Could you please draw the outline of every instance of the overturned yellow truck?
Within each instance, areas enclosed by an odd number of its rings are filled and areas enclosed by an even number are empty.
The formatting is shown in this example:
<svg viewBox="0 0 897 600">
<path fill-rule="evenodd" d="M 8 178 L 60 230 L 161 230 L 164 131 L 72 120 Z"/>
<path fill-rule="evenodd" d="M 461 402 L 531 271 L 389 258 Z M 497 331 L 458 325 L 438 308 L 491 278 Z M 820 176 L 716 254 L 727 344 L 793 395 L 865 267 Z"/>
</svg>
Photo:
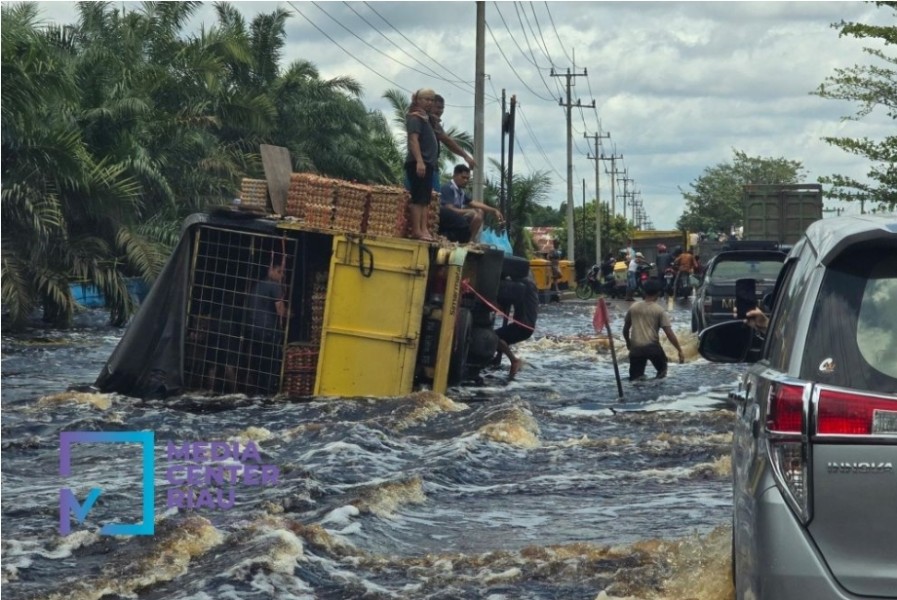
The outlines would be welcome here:
<svg viewBox="0 0 897 600">
<path fill-rule="evenodd" d="M 180 242 L 95 383 L 99 389 L 141 397 L 164 397 L 191 391 L 261 395 L 281 393 L 292 396 L 395 396 L 426 388 L 439 392 L 474 377 L 496 354 L 495 313 L 502 278 L 517 279 L 528 276 L 528 262 L 484 246 L 430 243 L 401 237 L 402 202 L 393 202 L 388 212 L 377 209 L 363 187 L 337 181 L 327 193 L 300 194 L 283 215 L 247 210 L 245 180 L 243 206 L 190 217 L 184 224 Z M 258 333 L 254 311 L 258 287 L 273 266 L 282 267 L 282 315 L 277 318 L 276 333 Z M 393 187 L 395 197 L 404 192 Z"/>
</svg>

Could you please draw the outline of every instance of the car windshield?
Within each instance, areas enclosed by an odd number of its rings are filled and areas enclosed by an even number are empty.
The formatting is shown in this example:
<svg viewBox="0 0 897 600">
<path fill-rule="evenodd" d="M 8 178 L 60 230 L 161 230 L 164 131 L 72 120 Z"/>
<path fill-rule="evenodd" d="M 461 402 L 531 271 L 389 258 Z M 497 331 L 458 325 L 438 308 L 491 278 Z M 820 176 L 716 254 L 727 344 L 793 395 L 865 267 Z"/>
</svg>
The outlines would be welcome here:
<svg viewBox="0 0 897 600">
<path fill-rule="evenodd" d="M 892 249 L 885 251 L 868 249 L 849 253 L 838 258 L 827 271 L 812 316 L 801 373 L 803 378 L 840 386 L 886 393 L 897 393 L 897 310 L 897 256 Z"/>
<path fill-rule="evenodd" d="M 782 261 L 768 260 L 726 260 L 716 264 L 710 276 L 714 279 L 730 279 L 734 280 L 742 278 L 765 279 L 775 280 L 782 266 Z"/>
</svg>

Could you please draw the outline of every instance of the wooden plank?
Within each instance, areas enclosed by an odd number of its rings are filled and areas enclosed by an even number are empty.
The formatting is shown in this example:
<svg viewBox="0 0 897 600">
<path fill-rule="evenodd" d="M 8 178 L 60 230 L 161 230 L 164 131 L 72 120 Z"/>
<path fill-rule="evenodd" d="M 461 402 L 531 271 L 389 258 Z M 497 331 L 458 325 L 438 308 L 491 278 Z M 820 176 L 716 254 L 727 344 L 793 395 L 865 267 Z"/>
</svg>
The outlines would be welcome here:
<svg viewBox="0 0 897 600">
<path fill-rule="evenodd" d="M 261 144 L 260 151 L 272 205 L 274 212 L 281 215 L 285 214 L 286 201 L 290 183 L 290 177 L 292 170 L 292 166 L 289 152 L 285 147 Z"/>
</svg>

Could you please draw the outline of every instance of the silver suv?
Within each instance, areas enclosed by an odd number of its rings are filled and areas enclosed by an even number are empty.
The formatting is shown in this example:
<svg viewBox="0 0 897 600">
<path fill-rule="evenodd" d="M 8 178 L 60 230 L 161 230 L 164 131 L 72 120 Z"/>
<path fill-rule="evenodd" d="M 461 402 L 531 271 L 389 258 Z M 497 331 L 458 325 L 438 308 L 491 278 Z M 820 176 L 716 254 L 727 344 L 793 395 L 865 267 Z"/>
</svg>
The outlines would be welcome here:
<svg viewBox="0 0 897 600">
<path fill-rule="evenodd" d="M 827 218 L 811 225 L 785 261 L 772 292 L 764 299 L 765 310 L 771 310 L 768 328 L 763 336 L 739 320 L 718 324 L 701 332 L 700 353 L 711 362 L 753 362 L 732 396 L 736 404 L 732 459 L 733 479 L 733 570 L 737 598 L 771 600 L 897 598 L 897 216 Z"/>
</svg>

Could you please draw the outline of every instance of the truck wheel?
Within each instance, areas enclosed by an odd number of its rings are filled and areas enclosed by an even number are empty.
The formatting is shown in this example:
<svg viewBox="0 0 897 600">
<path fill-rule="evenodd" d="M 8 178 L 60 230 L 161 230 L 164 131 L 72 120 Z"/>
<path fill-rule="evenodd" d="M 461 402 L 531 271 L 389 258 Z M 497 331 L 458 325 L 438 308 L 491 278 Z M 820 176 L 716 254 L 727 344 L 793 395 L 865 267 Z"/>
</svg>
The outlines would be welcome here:
<svg viewBox="0 0 897 600">
<path fill-rule="evenodd" d="M 467 369 L 467 359 L 469 351 L 472 326 L 472 314 L 470 310 L 462 307 L 459 310 L 455 323 L 454 336 L 450 358 L 450 362 L 448 378 L 448 385 L 453 386 L 460 384 L 464 377 Z"/>
</svg>

